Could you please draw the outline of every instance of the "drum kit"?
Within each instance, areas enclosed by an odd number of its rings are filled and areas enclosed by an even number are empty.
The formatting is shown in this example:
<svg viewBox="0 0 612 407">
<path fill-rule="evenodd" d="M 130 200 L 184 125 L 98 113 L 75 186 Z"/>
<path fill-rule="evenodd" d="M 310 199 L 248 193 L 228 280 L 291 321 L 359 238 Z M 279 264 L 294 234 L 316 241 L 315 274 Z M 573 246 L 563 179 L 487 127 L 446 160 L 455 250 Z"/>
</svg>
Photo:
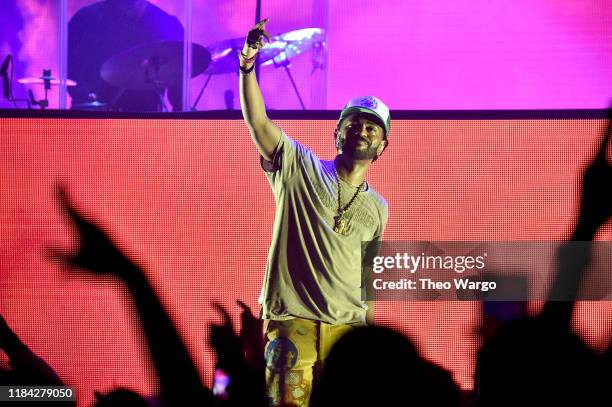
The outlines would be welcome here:
<svg viewBox="0 0 612 407">
<path fill-rule="evenodd" d="M 155 90 L 162 99 L 164 90 L 170 84 L 180 83 L 183 71 L 183 41 L 161 41 L 142 44 L 114 55 L 103 64 L 100 70 L 100 76 L 108 83 L 122 90 Z M 311 50 L 325 48 L 324 30 L 319 28 L 305 28 L 277 35 L 259 51 L 258 62 L 261 66 L 284 67 L 303 110 L 305 106 L 290 71 L 290 60 Z M 193 43 L 191 78 L 203 74 L 208 76 L 191 109 L 195 111 L 197 105 L 213 75 L 238 72 L 238 54 L 243 48 L 245 37 L 224 40 L 206 47 Z M 35 101 L 30 91 L 31 101 L 43 109 L 48 106 L 47 91 L 61 83 L 57 78 L 52 77 L 50 70 L 44 70 L 42 77 L 30 77 L 18 79 L 19 83 L 25 85 L 44 85 L 46 95 L 42 101 Z M 72 105 L 72 109 L 91 110 L 113 110 L 113 101 L 99 101 L 92 92 L 88 102 Z M 66 79 L 66 86 L 71 87 L 78 85 L 74 80 Z"/>
</svg>

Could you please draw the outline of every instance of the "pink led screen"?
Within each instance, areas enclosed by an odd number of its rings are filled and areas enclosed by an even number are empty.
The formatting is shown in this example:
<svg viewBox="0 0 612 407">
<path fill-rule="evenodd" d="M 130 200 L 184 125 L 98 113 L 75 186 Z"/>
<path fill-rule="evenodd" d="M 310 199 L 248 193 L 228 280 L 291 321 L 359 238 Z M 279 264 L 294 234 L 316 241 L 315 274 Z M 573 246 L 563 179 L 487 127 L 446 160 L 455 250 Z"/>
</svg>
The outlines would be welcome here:
<svg viewBox="0 0 612 407">
<path fill-rule="evenodd" d="M 605 108 L 612 96 L 612 8 L 607 1 L 543 0 L 490 1 L 482 0 L 387 0 L 374 2 L 363 0 L 315 0 L 304 2 L 263 0 L 261 13 L 263 17 L 270 17 L 269 32 L 274 35 L 309 27 L 324 28 L 327 33 L 327 57 L 323 70 L 317 69 L 315 53 L 308 51 L 293 60 L 291 70 L 307 109 L 340 109 L 354 94 L 376 94 L 394 109 L 528 109 Z M 15 56 L 16 76 L 39 76 L 43 68 L 50 68 L 57 73 L 59 65 L 59 0 L 4 0 L 0 31 L 0 58 L 11 52 Z M 192 36 L 194 42 L 207 47 L 224 40 L 245 36 L 255 19 L 255 2 L 229 1 L 193 1 Z M 284 69 L 269 66 L 262 69 L 261 77 L 268 107 L 272 109 L 299 109 L 300 105 Z M 233 72 L 213 76 L 196 109 L 208 110 L 238 107 L 237 77 Z M 152 2 L 185 24 L 185 7 L 182 1 L 156 0 Z M 68 18 L 95 1 L 89 0 L 69 0 Z M 193 79 L 191 101 L 195 100 L 206 79 L 206 74 Z M 16 86 L 16 96 L 27 96 L 27 87 Z M 52 106 L 57 107 L 57 92 L 51 94 Z M 36 97 L 42 97 L 42 89 L 33 87 Z M 232 92 L 231 104 L 226 99 L 227 91 Z M 2 100 L 0 106 L 9 106 Z"/>
<path fill-rule="evenodd" d="M 62 217 L 53 197 L 54 183 L 65 183 L 78 207 L 113 231 L 113 238 L 140 264 L 195 358 L 203 380 L 210 385 L 214 356 L 207 345 L 209 324 L 220 319 L 211 304 L 216 300 L 229 308 L 234 319 L 238 316 L 237 298 L 247 303 L 255 312 L 272 228 L 274 200 L 258 163 L 256 151 L 241 120 L 3 119 L 0 123 L 0 235 L 0 312 L 26 344 L 51 364 L 68 384 L 76 387 L 80 406 L 92 402 L 94 390 L 105 391 L 122 384 L 147 394 L 155 391 L 156 379 L 138 326 L 133 324 L 135 311 L 125 290 L 115 280 L 77 276 L 44 259 L 44 247 L 50 244 L 74 245 L 74 232 Z M 560 240 L 567 237 L 574 218 L 580 170 L 594 150 L 604 125 L 603 120 L 394 120 L 390 147 L 375 165 L 368 181 L 390 201 L 390 221 L 384 238 L 390 240 Z M 448 368 L 461 388 L 472 389 L 475 358 L 480 345 L 481 306 L 480 302 L 386 302 L 376 305 L 377 322 L 400 329 L 414 341 L 423 356 Z M 574 316 L 574 330 L 592 347 L 601 351 L 610 344 L 612 310 L 608 303 L 581 302 Z M 335 120 L 281 120 L 277 122 L 291 135 L 326 158 L 334 154 L 332 139 Z M 597 238 L 609 240 L 611 229 L 603 228 Z M 537 312 L 538 304 L 532 304 L 530 312 Z"/>
</svg>

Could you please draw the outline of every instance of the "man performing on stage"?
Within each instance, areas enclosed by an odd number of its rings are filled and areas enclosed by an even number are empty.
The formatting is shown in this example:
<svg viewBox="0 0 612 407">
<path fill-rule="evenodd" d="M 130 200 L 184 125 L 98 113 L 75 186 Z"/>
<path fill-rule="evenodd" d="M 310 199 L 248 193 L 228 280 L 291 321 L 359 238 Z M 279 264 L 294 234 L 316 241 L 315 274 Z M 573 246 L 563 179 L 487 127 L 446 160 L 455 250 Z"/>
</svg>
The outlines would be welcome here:
<svg viewBox="0 0 612 407">
<path fill-rule="evenodd" d="M 261 156 L 261 163 L 275 196 L 276 208 L 272 242 L 260 300 L 266 338 L 265 354 L 267 391 L 272 405 L 308 405 L 313 379 L 334 342 L 352 327 L 365 324 L 373 318 L 373 310 L 361 300 L 361 255 L 362 241 L 376 241 L 381 239 L 388 218 L 387 203 L 367 182 L 366 176 L 371 164 L 378 159 L 386 148 L 390 122 L 389 108 L 377 98 L 370 96 L 352 99 L 342 111 L 335 133 L 336 148 L 339 154 L 331 161 L 320 160 L 313 152 L 288 136 L 267 117 L 264 103 L 254 70 L 254 64 L 264 36 L 270 40 L 265 30 L 266 19 L 255 26 L 249 33 L 240 57 L 240 93 L 243 116 Z"/>
</svg>

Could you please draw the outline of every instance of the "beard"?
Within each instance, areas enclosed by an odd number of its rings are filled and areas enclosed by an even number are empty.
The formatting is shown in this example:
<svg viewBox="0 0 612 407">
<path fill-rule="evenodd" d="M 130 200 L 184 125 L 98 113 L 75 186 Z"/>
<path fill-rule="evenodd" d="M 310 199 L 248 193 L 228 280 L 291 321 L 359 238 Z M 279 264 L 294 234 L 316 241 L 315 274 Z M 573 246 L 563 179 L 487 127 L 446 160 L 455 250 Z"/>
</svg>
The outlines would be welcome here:
<svg viewBox="0 0 612 407">
<path fill-rule="evenodd" d="M 355 136 L 345 137 L 339 141 L 339 147 L 343 153 L 352 158 L 356 160 L 372 160 L 377 157 L 377 147 L 372 146 L 372 144 L 369 140 L 363 139 L 359 136 Z"/>
</svg>

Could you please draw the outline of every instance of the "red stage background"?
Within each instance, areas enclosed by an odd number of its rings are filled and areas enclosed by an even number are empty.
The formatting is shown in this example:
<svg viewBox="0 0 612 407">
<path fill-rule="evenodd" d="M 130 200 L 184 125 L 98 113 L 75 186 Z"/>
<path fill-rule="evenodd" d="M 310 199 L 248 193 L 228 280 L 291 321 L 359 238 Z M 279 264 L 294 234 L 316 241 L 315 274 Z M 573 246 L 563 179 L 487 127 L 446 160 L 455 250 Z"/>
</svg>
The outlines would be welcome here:
<svg viewBox="0 0 612 407">
<path fill-rule="evenodd" d="M 53 186 L 58 181 L 66 184 L 78 206 L 115 232 L 114 238 L 145 266 L 148 276 L 194 356 L 205 382 L 210 384 L 214 358 L 208 347 L 208 324 L 219 319 L 211 305 L 214 300 L 226 305 L 234 317 L 238 316 L 237 298 L 246 302 L 257 312 L 257 302 L 272 228 L 274 200 L 258 162 L 256 150 L 242 120 L 6 119 L 0 120 L 0 236 L 0 311 L 20 337 L 38 354 L 48 361 L 68 384 L 76 387 L 80 406 L 91 403 L 94 390 L 105 391 L 122 384 L 147 394 L 155 391 L 156 379 L 138 327 L 133 325 L 134 309 L 121 285 L 114 280 L 78 277 L 45 260 L 44 246 L 55 243 L 74 243 L 73 231 L 63 219 L 53 199 Z M 581 169 L 593 153 L 604 126 L 603 120 L 394 120 L 388 150 L 374 166 L 368 181 L 390 202 L 390 220 L 384 239 L 403 240 L 559 240 L 567 237 L 575 215 Z M 479 302 L 390 302 L 377 304 L 377 322 L 402 329 L 415 342 L 424 356 L 447 367 L 464 390 L 472 387 L 475 356 L 480 345 L 478 331 L 482 318 Z M 612 310 L 608 303 L 582 303 L 575 315 L 574 328 L 593 348 L 604 349 L 611 340 Z M 334 120 L 278 120 L 280 127 L 325 158 L 332 157 Z M 598 238 L 609 239 L 609 227 Z"/>
</svg>

